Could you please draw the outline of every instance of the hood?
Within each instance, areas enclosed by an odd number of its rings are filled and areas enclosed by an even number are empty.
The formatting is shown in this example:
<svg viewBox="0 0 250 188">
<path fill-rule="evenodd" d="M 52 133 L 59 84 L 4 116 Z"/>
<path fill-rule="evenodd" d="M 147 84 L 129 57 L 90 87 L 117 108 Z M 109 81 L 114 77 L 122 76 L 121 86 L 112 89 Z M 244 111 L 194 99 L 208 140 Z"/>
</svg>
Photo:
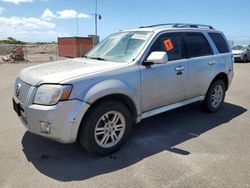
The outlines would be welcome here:
<svg viewBox="0 0 250 188">
<path fill-rule="evenodd" d="M 245 52 L 245 50 L 232 50 L 232 53 L 235 54 L 241 54 Z"/>
<path fill-rule="evenodd" d="M 83 58 L 76 58 L 78 59 L 73 59 L 53 62 L 49 63 L 42 64 L 30 67 L 22 70 L 19 75 L 19 78 L 25 82 L 30 84 L 34 86 L 39 85 L 43 83 L 59 83 L 66 80 L 71 79 L 75 77 L 83 76 L 96 73 L 110 70 L 126 66 L 128 64 L 124 63 L 119 63 L 104 61 L 91 60 Z"/>
</svg>

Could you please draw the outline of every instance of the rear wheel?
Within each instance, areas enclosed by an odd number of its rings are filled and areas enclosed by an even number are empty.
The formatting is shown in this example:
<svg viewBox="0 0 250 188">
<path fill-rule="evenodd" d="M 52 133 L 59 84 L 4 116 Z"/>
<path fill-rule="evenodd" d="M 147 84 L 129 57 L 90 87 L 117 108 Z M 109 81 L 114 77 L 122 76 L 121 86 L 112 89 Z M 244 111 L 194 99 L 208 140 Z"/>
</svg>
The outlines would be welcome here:
<svg viewBox="0 0 250 188">
<path fill-rule="evenodd" d="M 78 139 L 80 143 L 87 151 L 100 155 L 108 155 L 116 151 L 120 148 L 127 138 L 129 134 L 131 127 L 131 116 L 127 107 L 123 104 L 117 101 L 109 100 L 110 101 L 105 101 L 94 106 L 83 120 L 81 126 L 80 131 L 79 129 Z"/>
<path fill-rule="evenodd" d="M 215 80 L 211 85 L 207 93 L 204 102 L 203 100 L 203 105 L 206 111 L 213 113 L 218 111 L 221 107 L 224 101 L 225 95 L 225 83 L 221 80 Z"/>
</svg>

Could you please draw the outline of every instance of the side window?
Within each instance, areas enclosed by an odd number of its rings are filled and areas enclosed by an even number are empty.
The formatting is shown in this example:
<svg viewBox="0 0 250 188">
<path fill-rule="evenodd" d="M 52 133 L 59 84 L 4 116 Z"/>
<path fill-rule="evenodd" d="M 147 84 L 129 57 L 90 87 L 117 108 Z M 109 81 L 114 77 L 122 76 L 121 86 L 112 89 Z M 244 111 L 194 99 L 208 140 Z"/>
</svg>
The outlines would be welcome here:
<svg viewBox="0 0 250 188">
<path fill-rule="evenodd" d="M 187 48 L 188 52 L 188 56 L 191 58 L 193 57 L 197 57 L 211 55 L 213 54 L 212 50 L 207 40 L 203 34 L 201 33 L 192 33 L 190 32 L 185 34 L 186 38 Z"/>
<path fill-rule="evenodd" d="M 211 38 L 213 41 L 219 52 L 220 53 L 227 53 L 229 52 L 229 48 L 223 36 L 219 33 L 208 33 Z"/>
<path fill-rule="evenodd" d="M 169 61 L 171 61 L 178 60 L 183 58 L 182 47 L 182 39 L 180 34 L 178 33 L 169 33 L 159 36 L 158 38 L 155 42 L 151 48 L 150 52 L 157 51 L 163 51 L 167 52 Z"/>
</svg>

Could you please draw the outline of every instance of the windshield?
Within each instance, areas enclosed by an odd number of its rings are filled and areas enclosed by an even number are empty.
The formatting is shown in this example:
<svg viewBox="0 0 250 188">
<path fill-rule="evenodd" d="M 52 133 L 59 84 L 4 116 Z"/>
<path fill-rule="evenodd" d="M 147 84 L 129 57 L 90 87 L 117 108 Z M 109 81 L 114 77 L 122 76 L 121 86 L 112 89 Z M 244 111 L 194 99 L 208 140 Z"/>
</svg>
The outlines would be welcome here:
<svg viewBox="0 0 250 188">
<path fill-rule="evenodd" d="M 100 60 L 107 61 L 119 62 L 123 63 L 132 62 L 136 57 L 142 49 L 151 36 L 152 32 L 137 31 L 134 31 L 130 32 L 122 32 L 116 33 L 110 36 L 104 40 L 99 44 L 85 56 L 87 58 Z"/>
<path fill-rule="evenodd" d="M 232 47 L 232 50 L 244 50 L 248 47 L 240 45 L 236 45 Z"/>
</svg>

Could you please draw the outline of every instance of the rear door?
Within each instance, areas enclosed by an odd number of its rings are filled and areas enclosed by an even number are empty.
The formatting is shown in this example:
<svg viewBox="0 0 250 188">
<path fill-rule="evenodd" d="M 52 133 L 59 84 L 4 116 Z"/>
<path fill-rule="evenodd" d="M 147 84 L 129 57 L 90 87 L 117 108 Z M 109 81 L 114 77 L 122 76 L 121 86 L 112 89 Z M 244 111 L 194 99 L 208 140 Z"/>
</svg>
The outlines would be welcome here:
<svg viewBox="0 0 250 188">
<path fill-rule="evenodd" d="M 187 50 L 187 56 L 188 60 L 187 61 L 189 69 L 188 82 L 188 86 L 186 95 L 186 99 L 204 95 L 209 84 L 209 76 L 212 70 L 214 65 L 216 64 L 216 60 L 214 56 L 213 55 L 213 51 L 207 39 L 203 33 L 199 32 L 185 32 L 184 34 L 186 50 Z"/>
<path fill-rule="evenodd" d="M 229 72 L 233 70 L 233 55 L 230 48 L 226 38 L 223 33 L 219 32 L 211 31 L 213 32 L 208 32 L 208 35 L 211 39 L 214 44 L 216 49 L 214 50 L 218 49 L 217 50 L 216 54 L 218 54 L 217 57 L 217 62 L 223 64 L 222 66 L 226 66 L 227 67 Z"/>
</svg>

